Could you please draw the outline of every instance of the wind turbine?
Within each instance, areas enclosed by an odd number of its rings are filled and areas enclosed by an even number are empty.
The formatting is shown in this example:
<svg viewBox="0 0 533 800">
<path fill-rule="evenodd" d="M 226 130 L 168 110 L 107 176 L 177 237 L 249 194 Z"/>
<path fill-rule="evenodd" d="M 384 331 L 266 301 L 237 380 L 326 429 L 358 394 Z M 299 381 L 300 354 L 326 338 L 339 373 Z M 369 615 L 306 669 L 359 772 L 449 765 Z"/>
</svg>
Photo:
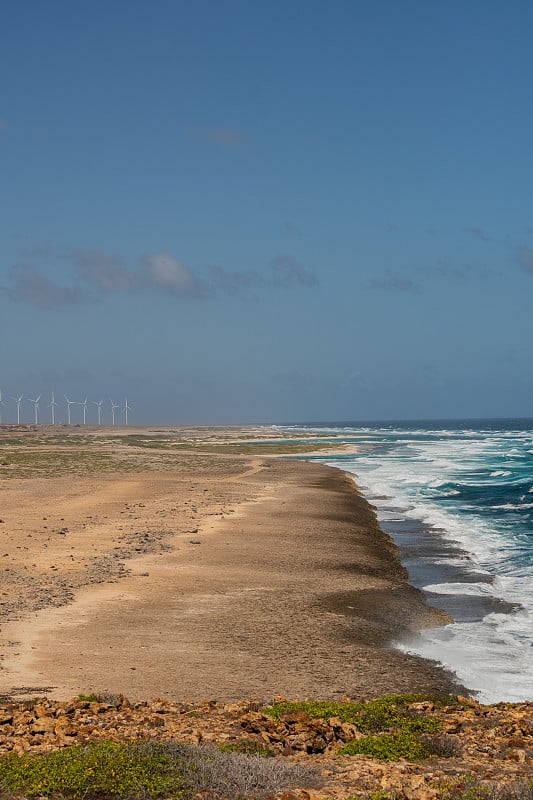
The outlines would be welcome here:
<svg viewBox="0 0 533 800">
<path fill-rule="evenodd" d="M 101 415 L 103 400 L 99 400 L 101 401 L 90 401 L 97 406 L 98 420 L 98 424 L 100 427 L 101 423 Z"/>
<path fill-rule="evenodd" d="M 87 404 L 88 400 L 87 395 L 85 399 L 82 403 L 79 404 L 83 406 L 83 422 L 84 426 L 86 424 L 86 420 Z"/>
<path fill-rule="evenodd" d="M 115 408 L 119 408 L 119 404 L 114 404 L 114 403 L 111 398 L 110 401 L 111 405 L 112 421 L 112 425 L 115 426 Z"/>
<path fill-rule="evenodd" d="M 36 399 L 26 398 L 28 401 L 33 403 L 34 405 L 35 422 L 36 426 L 38 424 L 38 420 L 39 402 L 41 395 L 39 395 Z"/>
<path fill-rule="evenodd" d="M 55 406 L 56 406 L 60 405 L 55 401 L 54 394 L 53 392 L 50 404 L 47 406 L 51 409 L 51 413 L 52 425 L 55 425 Z"/>
<path fill-rule="evenodd" d="M 71 405 L 76 403 L 76 401 L 69 400 L 69 398 L 65 395 L 64 395 L 67 405 L 67 419 L 68 425 L 71 425 L 71 416 L 70 407 Z"/>
<path fill-rule="evenodd" d="M 0 389 L 0 406 L 4 406 L 5 405 L 2 398 L 2 393 Z M 0 423 L 2 422 L 1 409 L 0 410 Z"/>
<path fill-rule="evenodd" d="M 123 411 L 124 409 L 125 417 L 125 425 L 128 426 L 128 411 L 132 409 L 131 408 L 128 404 L 127 398 L 125 398 L 125 405 Z"/>
<path fill-rule="evenodd" d="M 17 406 L 17 425 L 20 425 L 20 406 L 23 398 L 23 394 L 21 396 L 17 398 L 12 396 L 12 399 L 16 402 Z"/>
</svg>

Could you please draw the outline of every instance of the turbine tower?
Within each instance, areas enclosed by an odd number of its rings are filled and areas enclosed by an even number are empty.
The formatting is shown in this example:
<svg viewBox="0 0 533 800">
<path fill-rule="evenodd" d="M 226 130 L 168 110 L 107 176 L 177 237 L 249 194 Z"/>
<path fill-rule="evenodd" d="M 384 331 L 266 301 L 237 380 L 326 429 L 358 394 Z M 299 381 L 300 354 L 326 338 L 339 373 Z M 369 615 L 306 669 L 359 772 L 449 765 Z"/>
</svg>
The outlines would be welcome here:
<svg viewBox="0 0 533 800">
<path fill-rule="evenodd" d="M 99 400 L 101 401 L 90 401 L 97 406 L 98 420 L 98 424 L 100 427 L 101 423 L 101 416 L 103 400 Z"/>
<path fill-rule="evenodd" d="M 64 395 L 67 405 L 67 421 L 68 425 L 71 425 L 71 414 L 70 407 L 71 405 L 76 403 L 76 401 L 69 400 L 69 398 L 65 395 Z"/>
<path fill-rule="evenodd" d="M 125 425 L 128 426 L 128 411 L 132 409 L 131 408 L 128 404 L 127 398 L 125 398 L 125 405 L 123 411 L 124 409 L 125 419 Z"/>
<path fill-rule="evenodd" d="M 83 423 L 85 426 L 86 422 L 87 404 L 88 400 L 87 395 L 85 399 L 83 402 L 79 404 L 83 406 Z"/>
<path fill-rule="evenodd" d="M 2 393 L 0 389 L 0 407 L 5 405 L 2 398 Z M 0 424 L 2 423 L 1 408 L 0 409 Z"/>
<path fill-rule="evenodd" d="M 60 405 L 55 401 L 54 394 L 53 392 L 52 395 L 51 401 L 48 406 L 51 410 L 51 415 L 52 425 L 55 425 L 55 406 L 56 406 Z"/>
<path fill-rule="evenodd" d="M 17 406 L 17 425 L 20 425 L 20 407 L 23 397 L 23 395 L 19 395 L 21 396 L 17 398 L 12 396 L 12 399 L 16 402 Z"/>
<path fill-rule="evenodd" d="M 35 422 L 36 426 L 38 423 L 39 401 L 42 395 L 39 395 L 36 399 L 26 398 L 30 403 L 31 401 L 34 405 L 34 409 Z"/>
<path fill-rule="evenodd" d="M 119 404 L 115 404 L 110 398 L 111 407 L 112 421 L 112 425 L 115 426 L 115 408 L 119 408 Z"/>
</svg>

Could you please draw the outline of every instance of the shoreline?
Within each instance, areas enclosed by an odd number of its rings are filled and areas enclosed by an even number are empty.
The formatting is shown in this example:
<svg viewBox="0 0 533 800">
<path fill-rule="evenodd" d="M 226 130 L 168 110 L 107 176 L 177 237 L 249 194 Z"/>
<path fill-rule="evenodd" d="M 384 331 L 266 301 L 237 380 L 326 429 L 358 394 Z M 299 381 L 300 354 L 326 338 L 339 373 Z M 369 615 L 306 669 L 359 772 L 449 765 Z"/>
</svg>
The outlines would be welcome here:
<svg viewBox="0 0 533 800">
<path fill-rule="evenodd" d="M 452 675 L 433 662 L 391 648 L 391 640 L 446 621 L 447 615 L 428 606 L 421 592 L 411 585 L 391 538 L 381 530 L 371 506 L 344 472 L 315 462 L 237 454 L 202 456 L 183 455 L 181 469 L 92 476 L 82 487 L 73 477 L 26 479 L 11 487 L 13 508 L 24 507 L 17 526 L 7 513 L 0 535 L 19 528 L 18 548 L 29 548 L 22 559 L 35 566 L 25 584 L 29 598 L 39 586 L 44 607 L 13 610 L 5 606 L 1 635 L 4 657 L 0 665 L 0 694 L 23 698 L 43 692 L 60 700 L 88 692 L 120 692 L 135 700 L 156 696 L 196 702 L 210 698 L 227 701 L 248 697 L 262 702 L 282 693 L 293 698 L 360 698 L 407 691 L 465 692 Z M 28 520 L 29 505 L 39 485 L 42 517 L 46 517 L 46 542 L 36 514 Z M 27 566 L 10 553 L 7 576 L 24 575 Z M 82 583 L 92 565 L 94 582 Z M 54 598 L 54 584 L 68 594 Z M 56 528 L 62 518 L 66 531 Z"/>
<path fill-rule="evenodd" d="M 527 500 L 528 483 L 519 495 L 520 476 L 526 483 L 531 474 L 510 466 L 506 468 L 507 451 L 516 443 L 516 464 L 527 463 L 528 435 L 510 427 L 495 432 L 458 430 L 436 433 L 430 425 L 424 433 L 421 425 L 412 436 L 408 425 L 389 433 L 384 429 L 371 432 L 367 446 L 361 445 L 361 457 L 324 458 L 325 462 L 345 469 L 357 479 L 370 502 L 376 506 L 378 521 L 399 547 L 401 561 L 408 571 L 411 584 L 422 590 L 428 602 L 448 612 L 454 620 L 449 626 L 427 629 L 400 647 L 414 654 L 434 659 L 454 673 L 479 702 L 519 702 L 531 700 L 531 632 L 532 609 L 528 589 L 530 558 L 527 535 L 530 525 Z"/>
</svg>

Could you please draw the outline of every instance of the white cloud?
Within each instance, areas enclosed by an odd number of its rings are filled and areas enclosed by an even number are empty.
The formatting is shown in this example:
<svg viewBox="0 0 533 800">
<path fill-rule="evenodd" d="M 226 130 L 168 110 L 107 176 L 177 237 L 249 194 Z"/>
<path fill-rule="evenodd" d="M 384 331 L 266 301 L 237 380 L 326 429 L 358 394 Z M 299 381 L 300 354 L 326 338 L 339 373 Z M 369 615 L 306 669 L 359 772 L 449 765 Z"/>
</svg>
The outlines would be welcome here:
<svg viewBox="0 0 533 800">
<path fill-rule="evenodd" d="M 143 282 L 146 286 L 166 290 L 175 295 L 189 295 L 198 296 L 206 293 L 206 287 L 200 279 L 196 277 L 184 263 L 170 254 L 164 252 L 157 254 L 151 254 L 144 257 L 143 262 L 144 269 Z"/>
</svg>

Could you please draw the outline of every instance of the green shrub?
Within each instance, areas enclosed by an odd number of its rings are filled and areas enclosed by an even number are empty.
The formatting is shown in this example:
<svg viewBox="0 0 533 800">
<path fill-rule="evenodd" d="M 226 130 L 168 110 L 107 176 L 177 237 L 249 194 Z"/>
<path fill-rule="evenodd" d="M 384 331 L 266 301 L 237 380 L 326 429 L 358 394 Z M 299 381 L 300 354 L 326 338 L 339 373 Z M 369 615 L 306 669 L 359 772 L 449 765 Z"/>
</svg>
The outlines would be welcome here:
<svg viewBox="0 0 533 800">
<path fill-rule="evenodd" d="M 95 798 L 104 796 L 122 798 L 143 796 L 152 798 L 180 796 L 183 783 L 181 776 L 174 771 L 172 759 L 162 750 L 155 749 L 148 756 L 137 747 L 109 742 L 81 745 L 56 751 L 43 755 L 8 755 L 0 760 L 0 786 L 4 791 L 21 792 L 28 796 L 46 796 L 58 794 L 71 798 Z"/>
<path fill-rule="evenodd" d="M 299 710 L 304 711 L 311 717 L 326 719 L 334 717 L 353 724 L 363 733 L 376 733 L 397 728 L 403 731 L 434 733 L 441 729 L 438 720 L 412 712 L 406 707 L 412 703 L 430 701 L 436 704 L 444 704 L 454 702 L 456 698 L 437 699 L 426 694 L 389 695 L 366 703 L 337 703 L 321 702 L 281 703 L 265 709 L 266 713 L 277 719 L 281 719 L 285 713 Z"/>
<path fill-rule="evenodd" d="M 294 785 L 316 786 L 320 782 L 319 769 L 289 764 L 279 759 L 261 757 L 244 753 L 224 752 L 213 746 L 197 746 L 172 742 L 151 742 L 123 743 L 103 742 L 66 748 L 46 754 L 9 755 L 0 757 L 0 794 L 30 797 L 59 797 L 63 800 L 153 800 L 163 797 L 167 800 L 188 800 L 204 790 L 213 798 L 230 797 L 234 800 L 263 800 Z"/>
<path fill-rule="evenodd" d="M 358 754 L 367 755 L 377 759 L 388 761 L 396 761 L 400 759 L 415 760 L 428 758 L 431 754 L 427 744 L 410 731 L 387 733 L 362 737 L 348 742 L 339 752 L 343 755 L 354 755 Z"/>
</svg>

